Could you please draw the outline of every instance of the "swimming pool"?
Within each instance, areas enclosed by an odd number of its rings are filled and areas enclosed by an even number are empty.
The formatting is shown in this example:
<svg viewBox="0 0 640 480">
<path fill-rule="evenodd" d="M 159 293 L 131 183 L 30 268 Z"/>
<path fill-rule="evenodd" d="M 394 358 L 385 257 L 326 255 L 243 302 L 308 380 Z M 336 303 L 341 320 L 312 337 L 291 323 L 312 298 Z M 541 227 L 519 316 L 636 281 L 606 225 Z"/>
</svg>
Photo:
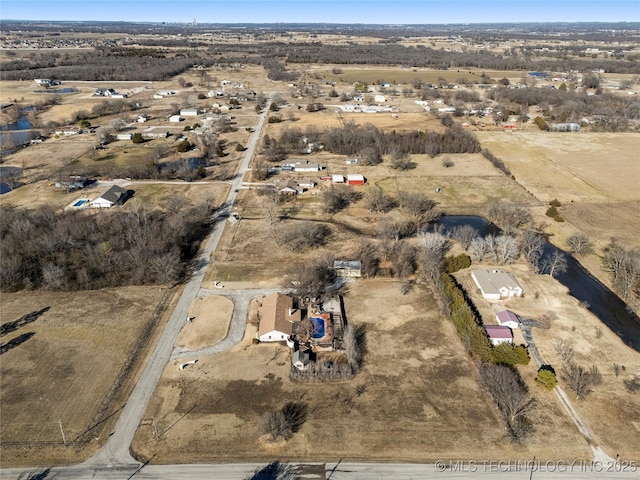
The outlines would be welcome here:
<svg viewBox="0 0 640 480">
<path fill-rule="evenodd" d="M 324 337 L 325 333 L 325 324 L 323 318 L 313 317 L 308 317 L 313 326 L 313 329 L 310 336 L 315 339 L 319 339 Z"/>
<path fill-rule="evenodd" d="M 73 207 L 81 207 L 86 203 L 89 201 L 85 199 L 80 199 L 82 200 L 79 200 L 73 204 Z"/>
</svg>

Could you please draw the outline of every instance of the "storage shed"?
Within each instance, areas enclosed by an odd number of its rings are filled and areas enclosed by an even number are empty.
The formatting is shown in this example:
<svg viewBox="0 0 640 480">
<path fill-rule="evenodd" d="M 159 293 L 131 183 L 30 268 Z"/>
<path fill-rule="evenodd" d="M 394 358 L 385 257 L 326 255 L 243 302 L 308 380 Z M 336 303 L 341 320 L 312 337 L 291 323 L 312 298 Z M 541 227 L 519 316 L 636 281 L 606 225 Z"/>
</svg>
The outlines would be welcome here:
<svg viewBox="0 0 640 480">
<path fill-rule="evenodd" d="M 350 185 L 364 185 L 365 183 L 365 179 L 363 175 L 359 174 L 348 174 L 347 177 L 347 184 Z"/>
</svg>

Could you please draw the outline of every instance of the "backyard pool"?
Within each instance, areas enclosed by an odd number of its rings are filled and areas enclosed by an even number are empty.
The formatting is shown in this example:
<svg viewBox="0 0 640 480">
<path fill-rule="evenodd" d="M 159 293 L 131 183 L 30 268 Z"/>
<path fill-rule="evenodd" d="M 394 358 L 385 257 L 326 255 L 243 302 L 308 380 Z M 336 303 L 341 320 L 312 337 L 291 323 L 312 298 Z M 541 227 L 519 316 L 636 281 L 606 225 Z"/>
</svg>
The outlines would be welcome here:
<svg viewBox="0 0 640 480">
<path fill-rule="evenodd" d="M 325 333 L 325 322 L 323 318 L 313 317 L 308 317 L 313 326 L 313 330 L 310 336 L 315 339 L 319 339 L 324 337 Z"/>
<path fill-rule="evenodd" d="M 79 200 L 73 204 L 73 208 L 74 207 L 78 208 L 84 206 L 88 201 L 87 199 L 81 199 Z"/>
</svg>

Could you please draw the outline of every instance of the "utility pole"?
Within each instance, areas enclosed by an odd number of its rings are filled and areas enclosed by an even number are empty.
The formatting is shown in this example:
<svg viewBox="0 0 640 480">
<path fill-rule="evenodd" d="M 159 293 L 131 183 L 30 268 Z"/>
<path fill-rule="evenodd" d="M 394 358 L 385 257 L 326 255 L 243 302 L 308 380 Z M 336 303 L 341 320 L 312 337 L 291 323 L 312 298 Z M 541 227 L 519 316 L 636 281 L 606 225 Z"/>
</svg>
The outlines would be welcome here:
<svg viewBox="0 0 640 480">
<path fill-rule="evenodd" d="M 59 424 L 63 440 L 64 446 L 67 447 L 66 439 L 65 436 L 62 425 L 61 419 L 59 419 Z"/>
<path fill-rule="evenodd" d="M 153 429 L 154 437 L 158 438 L 157 437 L 157 426 L 155 417 L 156 416 L 152 417 L 153 423 Z"/>
</svg>

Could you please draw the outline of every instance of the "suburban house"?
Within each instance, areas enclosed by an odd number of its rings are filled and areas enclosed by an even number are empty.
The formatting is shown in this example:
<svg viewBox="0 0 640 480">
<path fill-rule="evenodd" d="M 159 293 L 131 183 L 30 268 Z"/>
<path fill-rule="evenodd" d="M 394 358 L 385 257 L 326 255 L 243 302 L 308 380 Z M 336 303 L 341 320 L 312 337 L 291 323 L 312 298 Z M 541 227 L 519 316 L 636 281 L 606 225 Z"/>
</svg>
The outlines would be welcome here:
<svg viewBox="0 0 640 480">
<path fill-rule="evenodd" d="M 362 266 L 361 261 L 357 260 L 350 261 L 348 260 L 334 260 L 333 267 L 335 269 L 337 277 L 358 277 L 358 278 L 362 276 Z"/>
<path fill-rule="evenodd" d="M 298 172 L 317 172 L 322 170 L 322 166 L 318 163 L 311 163 L 307 161 L 306 163 L 296 163 L 294 166 L 295 171 Z"/>
<path fill-rule="evenodd" d="M 501 311 L 496 313 L 496 318 L 499 325 L 508 327 L 512 329 L 519 328 L 521 322 L 519 317 L 514 312 L 508 311 Z"/>
<path fill-rule="evenodd" d="M 105 89 L 106 88 L 97 88 L 95 94 L 94 92 L 94 96 L 106 96 L 110 97 L 116 94 L 117 93 L 113 88 L 109 88 Z"/>
<path fill-rule="evenodd" d="M 144 114 L 139 114 L 136 121 L 139 123 L 143 123 L 146 122 L 149 118 L 149 116 Z"/>
<path fill-rule="evenodd" d="M 347 184 L 350 185 L 364 185 L 365 183 L 365 179 L 363 175 L 359 174 L 347 174 Z"/>
<path fill-rule="evenodd" d="M 187 117 L 191 117 L 200 115 L 200 110 L 197 108 L 185 108 L 180 110 L 180 116 Z"/>
<path fill-rule="evenodd" d="M 53 86 L 60 85 L 61 82 L 59 80 L 47 79 L 34 79 L 35 83 L 40 86 L 49 87 Z"/>
<path fill-rule="evenodd" d="M 489 300 L 497 300 L 512 297 L 518 297 L 522 295 L 523 289 L 515 278 L 511 273 L 499 270 L 494 270 L 478 269 L 472 271 L 471 275 L 476 285 L 480 290 L 483 297 Z"/>
<path fill-rule="evenodd" d="M 305 179 L 299 179 L 298 182 L 298 186 L 306 188 L 314 188 L 317 186 L 317 182 L 311 179 L 303 178 Z"/>
<path fill-rule="evenodd" d="M 169 136 L 169 132 L 165 130 L 161 130 L 157 129 L 154 127 L 150 127 L 142 132 L 142 134 L 143 138 L 148 139 L 162 138 L 166 138 Z"/>
<path fill-rule="evenodd" d="M 273 184 L 280 194 L 289 194 L 293 195 L 304 192 L 304 188 L 301 186 L 294 180 L 290 180 L 286 181 L 277 181 Z"/>
<path fill-rule="evenodd" d="M 492 345 L 498 345 L 502 343 L 513 343 L 513 334 L 510 328 L 505 326 L 487 325 L 483 327 Z"/>
<path fill-rule="evenodd" d="M 272 342 L 287 341 L 291 335 L 293 322 L 300 322 L 302 318 L 302 313 L 300 309 L 293 309 L 293 298 L 280 292 L 264 297 L 258 310 L 259 324 L 258 338 L 262 342 Z"/>
<path fill-rule="evenodd" d="M 132 195 L 133 191 L 127 190 L 115 184 L 100 196 L 89 202 L 89 206 L 93 208 L 109 208 L 118 205 L 124 204 L 128 198 Z"/>
<path fill-rule="evenodd" d="M 67 136 L 71 136 L 81 134 L 84 132 L 81 128 L 73 126 L 68 126 L 70 127 L 63 127 L 62 129 L 56 130 L 54 131 L 55 135 L 61 136 L 62 135 Z"/>
</svg>

